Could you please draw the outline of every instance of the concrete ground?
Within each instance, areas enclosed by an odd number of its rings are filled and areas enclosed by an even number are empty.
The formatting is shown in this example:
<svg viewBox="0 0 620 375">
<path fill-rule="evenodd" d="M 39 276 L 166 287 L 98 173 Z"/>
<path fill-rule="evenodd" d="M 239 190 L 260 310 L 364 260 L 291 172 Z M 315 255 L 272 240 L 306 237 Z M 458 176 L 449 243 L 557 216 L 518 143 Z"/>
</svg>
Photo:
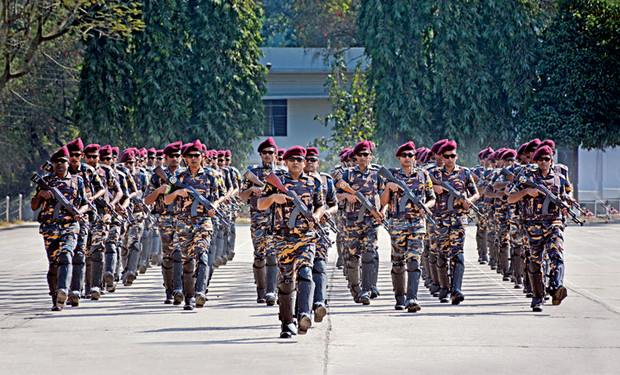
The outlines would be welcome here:
<svg viewBox="0 0 620 375">
<path fill-rule="evenodd" d="M 474 240 L 475 227 L 468 227 L 466 246 L 465 301 L 459 306 L 441 304 L 420 287 L 421 311 L 414 314 L 393 310 L 394 300 L 391 289 L 388 238 L 382 228 L 380 238 L 381 266 L 378 285 L 383 294 L 368 307 L 352 303 L 342 272 L 334 267 L 335 255 L 329 261 L 329 314 L 322 323 L 315 323 L 307 335 L 287 340 L 279 339 L 277 308 L 256 304 L 252 272 L 252 251 L 248 225 L 238 227 L 237 254 L 233 262 L 215 271 L 206 308 L 185 312 L 178 306 L 164 305 L 161 275 L 158 269 L 151 268 L 130 287 L 122 287 L 98 301 L 83 300 L 79 308 L 66 307 L 62 312 L 51 312 L 46 280 L 47 265 L 42 239 L 35 224 L 0 230 L 0 374 L 64 373 L 109 374 L 113 373 L 316 374 L 449 373 L 471 374 L 490 373 L 599 374 L 620 372 L 620 283 L 616 274 L 620 268 L 620 224 L 568 227 L 565 233 L 567 299 L 559 306 L 546 305 L 543 313 L 532 313 L 527 299 L 487 266 L 478 266 Z"/>
</svg>

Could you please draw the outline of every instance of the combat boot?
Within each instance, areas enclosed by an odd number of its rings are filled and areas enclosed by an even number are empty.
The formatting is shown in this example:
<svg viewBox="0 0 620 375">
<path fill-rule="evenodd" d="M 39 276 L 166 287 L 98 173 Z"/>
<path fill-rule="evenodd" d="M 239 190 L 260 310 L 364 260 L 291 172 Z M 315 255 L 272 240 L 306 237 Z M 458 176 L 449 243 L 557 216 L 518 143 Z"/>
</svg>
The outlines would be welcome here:
<svg viewBox="0 0 620 375">
<path fill-rule="evenodd" d="M 51 296 L 52 298 L 52 306 L 51 311 L 60 311 L 62 310 L 62 306 L 59 306 L 57 302 L 57 297 L 55 294 Z"/>
<path fill-rule="evenodd" d="M 192 298 L 190 297 L 185 297 L 185 305 L 183 309 L 189 311 L 190 311 L 194 309 L 194 305 L 192 303 Z"/>
<path fill-rule="evenodd" d="M 103 276 L 104 284 L 105 289 L 109 292 L 115 292 L 114 278 L 114 274 L 116 270 L 117 266 L 117 257 L 116 248 L 115 244 L 111 243 L 105 243 L 105 271 Z"/>
<path fill-rule="evenodd" d="M 55 310 L 53 311 L 57 311 L 61 310 L 65 303 L 67 299 L 67 290 L 65 289 L 58 289 L 57 293 L 56 294 L 56 306 L 59 307 L 59 310 Z"/>
<path fill-rule="evenodd" d="M 172 304 L 173 302 L 173 294 L 172 290 L 167 290 L 165 291 L 166 295 L 166 298 L 164 302 L 166 304 Z"/>
<path fill-rule="evenodd" d="M 327 284 L 326 265 L 324 260 L 320 259 L 315 259 L 312 271 L 312 276 L 315 287 L 313 300 L 314 320 L 316 322 L 321 322 L 326 314 L 325 302 L 327 294 Z"/>
<path fill-rule="evenodd" d="M 370 299 L 374 299 L 381 295 L 380 294 L 380 293 L 377 286 L 378 279 L 379 265 L 379 254 L 377 250 L 375 250 L 375 256 L 373 259 L 373 264 L 374 266 L 372 275 L 372 280 L 370 290 Z"/>
<path fill-rule="evenodd" d="M 449 301 L 448 297 L 449 293 L 448 289 L 440 289 L 438 297 L 441 303 L 448 303 Z"/>
<path fill-rule="evenodd" d="M 345 264 L 346 277 L 348 281 L 350 291 L 353 298 L 356 303 L 361 303 L 360 298 L 361 293 L 360 280 L 360 273 L 359 258 L 353 256 L 349 256 Z"/>
<path fill-rule="evenodd" d="M 276 302 L 276 289 L 278 276 L 277 259 L 275 254 L 271 254 L 266 256 L 266 270 L 265 274 L 266 280 L 265 301 L 268 306 L 273 306 Z"/>
<path fill-rule="evenodd" d="M 312 324 L 310 317 L 312 301 L 314 293 L 314 283 L 312 280 L 312 269 L 308 266 L 302 266 L 298 272 L 297 304 L 298 314 L 298 332 L 300 335 L 305 334 Z"/>
<path fill-rule="evenodd" d="M 465 299 L 461 291 L 463 277 L 464 275 L 464 254 L 459 254 L 454 257 L 454 267 L 452 283 L 452 304 L 457 305 Z"/>
<path fill-rule="evenodd" d="M 208 254 L 204 253 L 199 256 L 198 261 L 196 275 L 195 291 L 196 307 L 200 308 L 204 306 L 207 300 L 205 292 L 206 290 L 206 284 L 208 265 Z"/>
<path fill-rule="evenodd" d="M 257 303 L 265 303 L 266 301 L 265 297 L 266 289 L 266 260 L 259 258 L 254 258 L 253 269 L 254 278 L 257 289 Z"/>
<path fill-rule="evenodd" d="M 294 295 L 295 286 L 293 280 L 286 280 L 278 283 L 279 316 L 282 323 L 281 329 L 280 338 L 289 338 L 297 334 L 297 329 L 294 320 L 294 307 L 295 293 Z"/>
<path fill-rule="evenodd" d="M 419 262 L 415 260 L 407 261 L 407 293 L 405 306 L 409 312 L 418 312 L 421 308 L 417 301 L 417 294 L 419 286 L 420 274 L 419 266 Z"/>
<path fill-rule="evenodd" d="M 68 299 L 68 300 L 71 306 L 74 307 L 78 307 L 79 305 L 80 297 L 80 293 L 77 291 L 73 291 L 69 294 Z"/>
<path fill-rule="evenodd" d="M 392 264 L 391 274 L 393 289 L 396 301 L 395 310 L 405 310 L 405 296 L 406 290 L 405 283 L 406 285 L 405 276 L 405 265 L 401 264 Z"/>
<path fill-rule="evenodd" d="M 371 297 L 372 285 L 374 280 L 375 274 L 374 254 L 370 252 L 365 252 L 367 253 L 362 254 L 362 272 L 361 278 L 362 284 L 361 286 L 362 290 L 362 294 L 358 297 L 363 305 L 369 305 Z"/>
<path fill-rule="evenodd" d="M 184 297 L 183 292 L 183 270 L 182 255 L 180 251 L 175 251 L 173 254 L 173 299 L 174 297 L 173 305 L 180 305 L 183 301 Z"/>
</svg>

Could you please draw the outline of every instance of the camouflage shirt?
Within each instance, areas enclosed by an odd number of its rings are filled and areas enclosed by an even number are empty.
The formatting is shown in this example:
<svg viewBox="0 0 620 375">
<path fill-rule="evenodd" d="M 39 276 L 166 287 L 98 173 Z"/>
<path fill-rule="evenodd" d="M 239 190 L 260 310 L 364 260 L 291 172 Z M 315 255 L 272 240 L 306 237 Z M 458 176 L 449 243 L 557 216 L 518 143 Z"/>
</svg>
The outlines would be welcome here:
<svg viewBox="0 0 620 375">
<path fill-rule="evenodd" d="M 408 176 L 401 168 L 390 168 L 390 171 L 394 177 L 404 182 L 422 203 L 435 199 L 435 194 L 432 187 L 432 183 L 428 172 L 420 168 L 414 168 Z M 389 212 L 391 217 L 410 219 L 417 218 L 423 215 L 410 199 L 403 203 L 404 192 L 400 189 L 396 191 L 390 191 Z"/>
<path fill-rule="evenodd" d="M 179 182 L 192 187 L 201 195 L 211 202 L 216 200 L 220 193 L 216 178 L 212 173 L 201 167 L 196 174 L 192 174 L 189 168 L 175 171 Z M 186 197 L 176 197 L 175 200 L 174 212 L 179 215 L 190 217 L 192 212 L 192 207 L 194 206 L 197 216 L 208 216 L 207 209 L 201 204 L 193 198 L 191 194 Z"/>
<path fill-rule="evenodd" d="M 264 182 L 264 180 L 270 173 L 276 169 L 273 165 L 269 165 L 264 163 L 259 166 L 255 166 L 248 168 L 249 170 L 257 176 L 259 180 Z M 258 210 L 257 205 L 258 196 L 253 194 L 249 197 L 249 204 L 251 213 L 261 213 L 262 211 Z M 250 181 L 244 180 L 241 190 L 244 191 L 255 185 Z"/>
<path fill-rule="evenodd" d="M 467 197 L 475 195 L 478 191 L 470 172 L 467 168 L 456 165 L 455 166 L 452 172 L 448 172 L 444 167 L 434 169 L 430 172 L 438 181 L 446 182 L 453 187 L 457 191 L 463 193 Z M 434 213 L 435 211 L 439 216 L 456 215 L 464 215 L 468 211 L 464 209 L 461 203 L 454 202 L 452 211 L 449 210 L 449 203 L 450 195 L 447 191 L 443 191 L 440 195 L 438 193 Z"/>
<path fill-rule="evenodd" d="M 86 194 L 84 180 L 79 175 L 75 175 L 67 172 L 65 178 L 61 179 L 54 173 L 44 176 L 43 179 L 51 188 L 55 188 L 77 209 L 86 204 Z M 42 200 L 41 210 L 38 217 L 38 221 L 42 223 L 54 221 L 67 222 L 74 222 L 75 220 L 71 213 L 53 197 L 49 199 Z M 41 191 L 40 187 L 36 187 L 35 196 Z"/>
<path fill-rule="evenodd" d="M 562 217 L 559 207 L 549 201 L 543 193 L 534 198 L 527 194 L 522 200 L 522 218 L 527 221 L 536 220 L 554 220 L 561 219 Z M 567 182 L 563 177 L 551 168 L 547 176 L 543 176 L 538 168 L 532 169 L 529 168 L 523 172 L 523 176 L 533 182 L 546 187 L 552 193 L 558 197 L 562 198 L 566 192 L 565 187 Z M 511 190 L 511 193 L 523 190 L 529 187 L 517 181 Z"/>
<path fill-rule="evenodd" d="M 380 200 L 379 196 L 385 188 L 385 181 L 377 172 L 377 168 L 370 166 L 363 172 L 357 166 L 349 169 L 346 169 L 342 175 L 342 180 L 348 183 L 353 190 L 360 192 L 374 205 L 376 209 L 380 209 Z M 351 203 L 346 200 L 345 207 L 345 215 L 348 220 L 358 220 L 359 213 L 362 208 L 362 204 L 358 201 Z M 372 212 L 366 210 L 364 214 L 364 219 L 373 219 Z M 343 189 L 337 188 L 337 193 L 344 193 Z"/>
<path fill-rule="evenodd" d="M 160 194 L 156 199 L 154 203 L 152 212 L 155 214 L 164 215 L 171 215 L 174 211 L 174 203 L 167 205 L 164 204 L 164 194 Z M 156 174 L 154 172 L 151 176 L 148 186 L 146 190 L 145 195 L 150 195 L 165 182 Z M 168 177 L 170 177 L 174 174 L 166 167 L 162 167 Z M 176 170 L 177 172 L 180 168 Z"/>
</svg>

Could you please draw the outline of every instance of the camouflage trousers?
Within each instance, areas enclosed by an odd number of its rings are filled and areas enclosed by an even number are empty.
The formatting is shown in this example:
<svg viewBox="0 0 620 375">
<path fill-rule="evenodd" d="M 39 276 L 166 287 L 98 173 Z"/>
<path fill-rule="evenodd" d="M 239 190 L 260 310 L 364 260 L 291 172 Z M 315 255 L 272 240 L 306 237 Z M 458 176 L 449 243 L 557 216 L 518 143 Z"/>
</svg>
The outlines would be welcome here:
<svg viewBox="0 0 620 375">
<path fill-rule="evenodd" d="M 174 251 L 180 251 L 183 257 L 183 262 L 193 259 L 204 253 L 208 254 L 211 240 L 213 233 L 210 217 L 195 217 L 193 218 L 182 216 L 176 220 L 176 230 L 174 234 Z"/>
<path fill-rule="evenodd" d="M 101 220 L 99 220 L 91 226 L 91 234 L 90 245 L 86 251 L 86 255 L 88 256 L 92 255 L 93 252 L 104 248 L 107 238 L 108 234 L 109 224 Z"/>
<path fill-rule="evenodd" d="M 424 248 L 424 239 L 426 232 L 424 220 L 416 219 L 392 218 L 389 224 L 391 240 L 391 260 L 394 265 L 404 265 L 407 261 L 412 260 L 420 261 Z"/>
<path fill-rule="evenodd" d="M 503 271 L 504 275 L 508 275 L 511 273 L 509 268 L 510 268 L 509 258 L 510 250 L 510 223 L 508 218 L 504 214 L 500 214 L 497 219 L 496 230 L 497 245 L 498 251 L 498 267 Z"/>
<path fill-rule="evenodd" d="M 476 217 L 476 221 L 477 230 L 476 233 L 476 239 L 478 255 L 480 260 L 488 261 L 488 250 L 487 239 L 488 223 L 486 217 L 484 215 Z"/>
<path fill-rule="evenodd" d="M 176 230 L 175 220 L 172 215 L 160 215 L 158 219 L 158 223 L 162 246 L 162 257 L 167 258 L 171 258 L 174 250 L 174 234 Z"/>
<path fill-rule="evenodd" d="M 254 258 L 263 260 L 274 251 L 272 245 L 271 247 L 272 236 L 269 232 L 270 230 L 270 215 L 266 215 L 262 213 L 253 213 L 251 219 L 251 237 L 254 249 Z"/>
<path fill-rule="evenodd" d="M 564 245 L 563 236 L 563 230 L 564 226 L 562 222 L 558 220 L 556 221 L 528 221 L 525 225 L 528 237 L 529 245 L 529 254 L 528 261 L 542 267 L 545 251 L 551 261 L 551 265 L 552 271 L 559 264 L 563 264 L 563 249 Z"/>
<path fill-rule="evenodd" d="M 331 249 L 331 244 L 329 244 L 319 239 L 316 242 L 315 260 L 322 260 L 327 261 L 328 259 L 328 254 L 330 247 Z M 323 228 L 327 231 L 330 230 L 326 227 Z"/>
<path fill-rule="evenodd" d="M 316 237 L 312 236 L 285 235 L 281 233 L 273 235 L 273 243 L 276 250 L 278 267 L 279 271 L 278 284 L 296 280 L 297 271 L 302 267 L 306 266 L 312 269 L 314 262 L 316 247 Z"/>
<path fill-rule="evenodd" d="M 346 258 L 353 256 L 360 257 L 365 253 L 371 253 L 376 254 L 377 250 L 377 240 L 378 230 L 376 225 L 372 219 L 368 218 L 362 222 L 358 222 L 354 220 L 347 220 L 346 227 Z"/>
<path fill-rule="evenodd" d="M 49 264 L 58 266 L 59 256 L 64 253 L 72 255 L 78 241 L 78 236 L 80 229 L 80 224 L 75 222 L 59 223 L 61 222 L 52 222 L 50 223 L 41 223 L 39 230 L 39 233 L 43 235 L 45 247 Z"/>
<path fill-rule="evenodd" d="M 452 216 L 438 217 L 436 218 L 437 226 L 436 238 L 438 254 L 446 259 L 450 258 L 463 253 L 464 242 L 465 238 L 465 230 L 466 216 Z"/>
</svg>

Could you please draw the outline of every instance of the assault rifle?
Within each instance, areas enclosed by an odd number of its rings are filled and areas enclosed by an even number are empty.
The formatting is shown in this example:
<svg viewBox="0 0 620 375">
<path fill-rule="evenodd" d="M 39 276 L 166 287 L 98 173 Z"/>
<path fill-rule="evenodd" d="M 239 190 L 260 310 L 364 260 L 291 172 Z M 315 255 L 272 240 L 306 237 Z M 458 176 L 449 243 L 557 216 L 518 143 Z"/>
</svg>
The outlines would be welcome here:
<svg viewBox="0 0 620 375">
<path fill-rule="evenodd" d="M 331 217 L 327 218 L 328 217 L 324 216 L 326 222 L 330 230 L 331 230 L 336 234 L 340 234 L 340 232 L 337 227 L 335 222 Z"/>
<path fill-rule="evenodd" d="M 167 184 L 174 186 L 178 188 L 182 188 L 187 189 L 189 193 L 192 197 L 194 201 L 191 208 L 191 215 L 196 217 L 197 213 L 197 204 L 199 203 L 204 206 L 208 210 L 214 210 L 217 217 L 226 226 L 230 226 L 230 224 L 226 217 L 221 210 L 214 207 L 212 203 L 199 193 L 194 187 L 185 184 L 179 181 L 176 176 L 172 176 L 168 177 L 164 170 L 159 166 L 154 168 L 153 172 L 159 176 Z"/>
<path fill-rule="evenodd" d="M 244 178 L 259 187 L 264 187 L 264 183 L 251 171 L 248 169 L 243 175 Z"/>
<path fill-rule="evenodd" d="M 431 212 L 419 199 L 403 181 L 394 177 L 392 173 L 385 167 L 381 167 L 378 174 L 387 180 L 396 184 L 403 190 L 405 196 L 401 200 L 399 206 L 399 211 L 402 212 L 405 210 L 408 201 L 410 201 L 417 207 L 419 211 L 423 213 L 428 221 L 434 225 L 436 225 L 436 223 L 432 216 Z"/>
<path fill-rule="evenodd" d="M 295 207 L 289 217 L 288 224 L 288 228 L 294 228 L 296 224 L 296 219 L 299 214 L 302 214 L 306 221 L 313 226 L 320 239 L 331 246 L 332 242 L 329 238 L 329 234 L 320 224 L 316 219 L 313 214 L 301 200 L 295 191 L 285 187 L 279 177 L 272 171 L 265 179 L 266 182 L 273 186 L 281 192 L 292 198 L 292 202 Z"/>
<path fill-rule="evenodd" d="M 341 175 L 340 173 L 336 173 L 334 178 L 339 180 L 335 185 L 350 194 L 355 195 L 360 202 L 362 206 L 358 214 L 358 222 L 363 221 L 364 216 L 366 211 L 368 211 L 379 221 L 386 231 L 390 232 L 388 224 L 386 220 L 381 220 L 378 209 L 364 196 L 362 192 L 356 191 L 352 188 L 344 181 L 340 179 Z"/>
<path fill-rule="evenodd" d="M 31 177 L 31 181 L 35 183 L 41 190 L 45 190 L 50 191 L 53 196 L 57 202 L 54 208 L 53 219 L 58 219 L 60 211 L 60 207 L 64 207 L 73 217 L 78 217 L 81 222 L 85 221 L 84 215 L 80 212 L 78 208 L 68 201 L 66 197 L 55 187 L 50 186 L 37 172 Z"/>
<path fill-rule="evenodd" d="M 439 186 L 447 190 L 449 194 L 448 203 L 448 210 L 453 212 L 454 208 L 454 199 L 467 200 L 466 196 L 462 193 L 457 191 L 454 187 L 447 183 L 436 179 L 435 177 L 431 175 L 431 179 L 434 184 Z M 473 204 L 469 207 L 479 216 L 482 216 L 482 214 L 478 207 Z"/>
</svg>

